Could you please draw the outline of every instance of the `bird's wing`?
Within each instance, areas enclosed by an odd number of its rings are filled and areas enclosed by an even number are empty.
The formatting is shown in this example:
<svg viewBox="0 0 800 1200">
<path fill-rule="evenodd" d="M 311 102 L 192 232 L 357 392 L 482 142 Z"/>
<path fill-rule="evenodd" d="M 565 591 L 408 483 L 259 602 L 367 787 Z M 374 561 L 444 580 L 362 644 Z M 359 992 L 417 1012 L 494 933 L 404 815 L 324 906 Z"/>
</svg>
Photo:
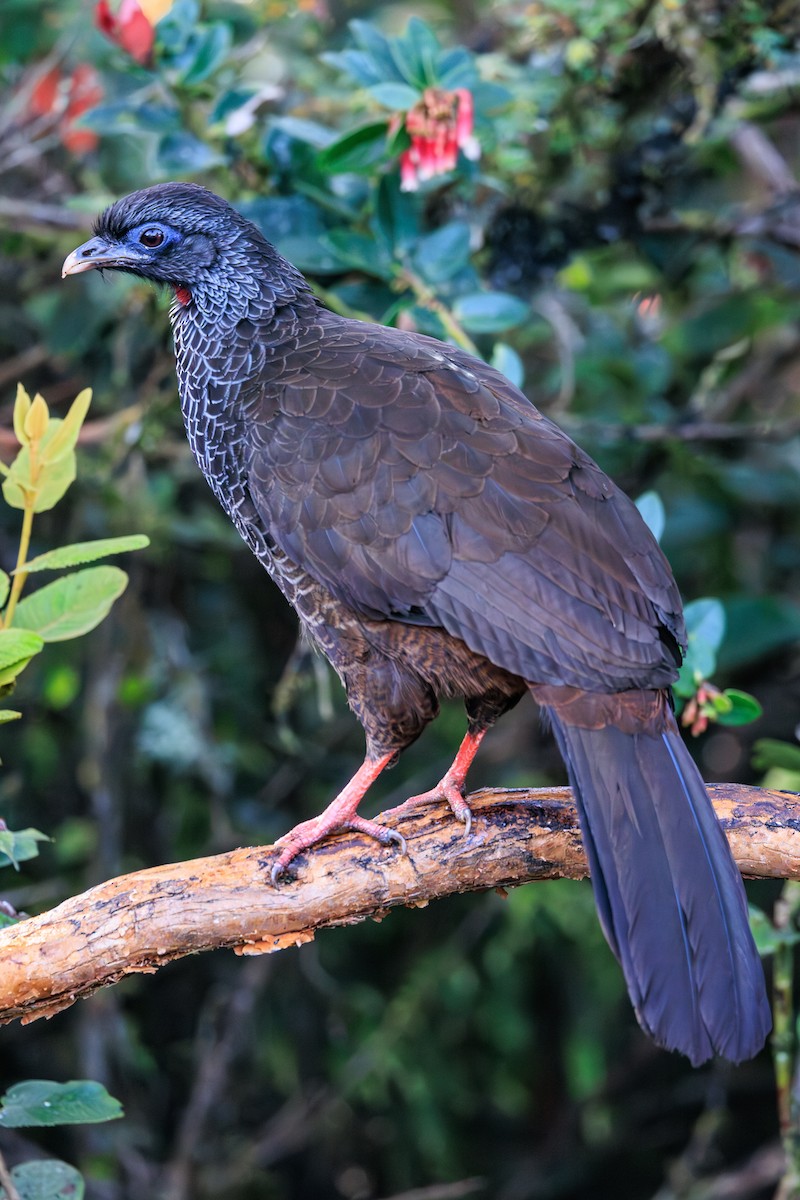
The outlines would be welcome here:
<svg viewBox="0 0 800 1200">
<path fill-rule="evenodd" d="M 281 550 L 346 604 L 365 615 L 441 626 L 500 666 L 531 681 L 577 686 L 594 691 L 665 685 L 675 674 L 675 644 L 684 641 L 679 598 L 669 567 L 634 506 L 560 429 L 541 415 L 503 375 L 458 350 L 423 336 L 336 318 L 322 310 L 318 327 L 304 328 L 272 353 L 262 387 L 250 388 L 248 474 L 251 499 Z"/>
</svg>

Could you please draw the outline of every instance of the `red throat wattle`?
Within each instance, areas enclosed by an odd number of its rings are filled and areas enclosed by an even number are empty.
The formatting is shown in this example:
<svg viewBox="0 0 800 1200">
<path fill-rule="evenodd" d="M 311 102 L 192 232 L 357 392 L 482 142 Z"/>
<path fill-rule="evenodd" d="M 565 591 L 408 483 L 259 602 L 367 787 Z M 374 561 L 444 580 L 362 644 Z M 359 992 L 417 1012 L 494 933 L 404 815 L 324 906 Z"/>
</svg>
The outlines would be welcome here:
<svg viewBox="0 0 800 1200">
<path fill-rule="evenodd" d="M 188 287 L 184 285 L 179 285 L 175 287 L 175 296 L 179 303 L 184 306 L 187 306 L 191 300 L 191 293 Z"/>
</svg>

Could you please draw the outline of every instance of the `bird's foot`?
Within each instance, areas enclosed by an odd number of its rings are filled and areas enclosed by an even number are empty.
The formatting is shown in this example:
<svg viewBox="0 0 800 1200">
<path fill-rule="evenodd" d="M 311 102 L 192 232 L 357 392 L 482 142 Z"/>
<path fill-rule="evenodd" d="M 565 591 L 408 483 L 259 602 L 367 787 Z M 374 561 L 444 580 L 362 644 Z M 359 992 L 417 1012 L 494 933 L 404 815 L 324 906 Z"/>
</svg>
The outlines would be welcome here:
<svg viewBox="0 0 800 1200">
<path fill-rule="evenodd" d="M 472 812 L 465 798 L 466 788 L 466 776 L 487 729 L 467 731 L 453 762 L 443 778 L 434 788 L 408 799 L 401 805 L 388 811 L 393 815 L 406 811 L 421 804 L 446 801 L 457 819 L 463 824 L 465 837 L 470 833 L 472 826 Z"/>
<path fill-rule="evenodd" d="M 282 850 L 271 870 L 271 882 L 276 886 L 296 856 L 303 851 L 311 848 L 332 834 L 347 831 L 359 832 L 375 839 L 383 845 L 395 844 L 403 855 L 408 851 L 406 841 L 400 833 L 377 822 L 354 814 L 346 819 L 329 818 L 330 808 L 318 817 L 299 824 L 275 843 Z"/>
<path fill-rule="evenodd" d="M 413 807 L 421 805 L 446 801 L 457 820 L 464 825 L 464 836 L 470 833 L 472 825 L 472 812 L 465 798 L 465 779 L 448 772 L 436 786 L 423 793 L 410 797 L 401 805 L 389 810 L 392 816 L 406 812 Z"/>
<path fill-rule="evenodd" d="M 332 834 L 342 831 L 356 831 L 370 836 L 384 845 L 395 844 L 404 855 L 407 851 L 406 840 L 395 830 L 358 815 L 357 808 L 369 786 L 394 757 L 394 752 L 375 760 L 366 760 L 344 789 L 319 816 L 299 824 L 275 843 L 282 850 L 271 870 L 271 881 L 275 887 L 295 857 L 303 851 L 311 848 Z"/>
</svg>

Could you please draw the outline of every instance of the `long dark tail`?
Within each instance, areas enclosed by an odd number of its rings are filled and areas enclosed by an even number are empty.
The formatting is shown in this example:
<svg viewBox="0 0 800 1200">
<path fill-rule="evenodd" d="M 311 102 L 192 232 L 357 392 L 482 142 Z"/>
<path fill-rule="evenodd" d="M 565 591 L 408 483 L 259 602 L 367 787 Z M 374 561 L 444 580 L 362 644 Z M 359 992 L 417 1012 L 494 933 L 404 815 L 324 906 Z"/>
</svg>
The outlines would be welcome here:
<svg viewBox="0 0 800 1200">
<path fill-rule="evenodd" d="M 565 722 L 555 709 L 548 710 L 574 790 L 600 918 L 608 942 L 621 964 L 639 1022 L 660 1046 L 685 1053 L 695 1066 L 717 1053 L 736 1063 L 751 1057 L 761 1048 L 772 1025 L 762 967 L 749 929 L 746 901 L 741 878 L 699 773 L 682 740 L 671 712 L 661 722 L 663 733 L 628 732 L 612 724 L 589 729 Z"/>
</svg>

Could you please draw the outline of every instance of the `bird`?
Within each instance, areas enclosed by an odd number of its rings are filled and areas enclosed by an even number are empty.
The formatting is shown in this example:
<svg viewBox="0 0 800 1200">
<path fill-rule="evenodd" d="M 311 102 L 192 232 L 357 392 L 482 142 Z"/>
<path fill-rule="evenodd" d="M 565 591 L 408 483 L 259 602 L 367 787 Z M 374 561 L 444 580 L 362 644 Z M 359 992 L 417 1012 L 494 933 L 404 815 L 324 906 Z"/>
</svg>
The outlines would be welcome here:
<svg viewBox="0 0 800 1200">
<path fill-rule="evenodd" d="M 762 966 L 751 934 L 742 880 L 700 774 L 678 730 L 670 695 L 687 641 L 680 596 L 668 562 L 633 503 L 577 445 L 498 370 L 456 346 L 419 333 L 344 317 L 324 306 L 302 274 L 231 203 L 197 184 L 170 181 L 119 198 L 96 219 L 93 236 L 65 258 L 63 277 L 95 269 L 125 272 L 173 289 L 172 322 L 181 409 L 192 453 L 222 508 L 298 614 L 302 630 L 333 664 L 367 739 L 364 762 L 324 812 L 280 838 L 272 879 L 279 883 L 296 856 L 341 829 L 403 846 L 398 833 L 357 813 L 367 789 L 437 715 L 442 697 L 463 698 L 467 733 L 440 784 L 407 803 L 442 798 L 469 829 L 466 775 L 486 731 L 526 694 L 532 694 L 551 725 L 575 797 L 600 924 L 622 969 L 638 1022 L 657 1044 L 699 1065 L 716 1054 L 739 1063 L 760 1051 L 771 1024 Z"/>
</svg>

